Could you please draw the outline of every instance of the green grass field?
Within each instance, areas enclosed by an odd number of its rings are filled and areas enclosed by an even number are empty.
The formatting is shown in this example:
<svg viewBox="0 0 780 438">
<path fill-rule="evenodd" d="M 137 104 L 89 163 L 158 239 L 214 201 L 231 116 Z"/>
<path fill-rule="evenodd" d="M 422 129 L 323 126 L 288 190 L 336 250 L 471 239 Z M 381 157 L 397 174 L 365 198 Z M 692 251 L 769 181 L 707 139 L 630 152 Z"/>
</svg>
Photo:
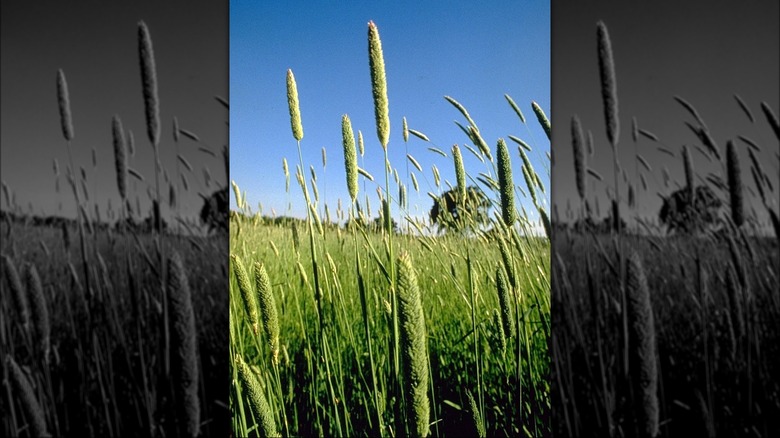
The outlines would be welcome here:
<svg viewBox="0 0 780 438">
<path fill-rule="evenodd" d="M 385 434 L 405 435 L 406 421 L 395 411 L 400 405 L 393 365 L 389 282 L 383 271 L 387 268 L 383 235 L 329 229 L 320 243 L 325 259 L 319 267 L 322 287 L 322 328 L 320 332 L 307 242 L 294 245 L 292 227 L 247 223 L 231 227 L 231 251 L 247 268 L 257 261 L 267 268 L 279 317 L 281 348 L 279 367 L 272 366 L 272 353 L 264 332 L 255 337 L 248 323 L 235 276 L 231 274 L 231 353 L 242 355 L 257 374 L 275 420 L 283 435 L 377 435 L 380 420 Z M 452 236 L 433 238 L 395 236 L 396 251 L 407 251 L 413 261 L 422 297 L 430 362 L 430 430 L 437 435 L 458 435 L 475 427 L 466 391 L 473 393 L 489 435 L 518 434 L 541 436 L 548 430 L 549 397 L 547 340 L 549 336 L 549 244 L 546 238 L 520 238 L 508 247 L 516 274 L 520 325 L 519 337 L 507 339 L 503 349 L 493 315 L 500 310 L 495 280 L 496 266 L 504 267 L 497 243 L 483 238 Z M 259 415 L 240 403 L 234 406 L 234 428 L 241 437 L 250 434 L 255 422 L 251 417 Z M 366 305 L 364 314 L 356 271 L 356 241 Z M 239 386 L 234 387 L 235 395 L 243 392 Z M 376 383 L 372 379 L 371 354 Z"/>
<path fill-rule="evenodd" d="M 306 219 L 270 218 L 251 213 L 238 182 L 232 182 L 238 210 L 231 213 L 230 240 L 230 354 L 233 371 L 231 402 L 234 435 L 285 436 L 549 436 L 551 429 L 548 341 L 550 334 L 550 227 L 543 196 L 544 186 L 525 153 L 533 148 L 515 136 L 508 137 L 516 142 L 528 192 L 515 185 L 508 145 L 499 137 L 494 156 L 468 111 L 452 97 L 443 97 L 461 113 L 469 127 L 456 123 L 474 146 L 462 145 L 486 165 L 475 179 L 465 168 L 458 144 L 451 149 L 457 184 L 441 195 L 444 184 L 435 165 L 432 170 L 438 196 L 429 192 L 440 212 L 429 220 L 411 216 L 406 194 L 409 176 L 418 192 L 417 176 L 428 179 L 415 159 L 407 156 L 418 172 L 405 174 L 388 159 L 389 125 L 387 88 L 381 44 L 376 24 L 368 22 L 368 47 L 377 132 L 384 154 L 384 185 L 357 166 L 357 149 L 364 152 L 362 135 L 355 137 L 348 114 L 341 117 L 345 178 L 350 197 L 335 209 L 337 223 L 332 220 L 328 206 L 318 198 L 315 169 L 303 162 L 303 130 L 294 73 L 287 70 L 287 96 L 293 137 L 297 142 L 298 162 L 291 169 L 285 157 L 284 167 L 288 196 L 290 175 L 294 173 L 307 209 Z M 368 193 L 359 193 L 359 177 L 376 184 L 380 217 L 372 219 Z M 515 203 L 516 192 L 529 194 L 541 221 L 531 219 L 524 207 Z M 531 106 L 549 139 L 550 124 L 540 107 L 532 101 Z M 403 142 L 412 135 L 435 146 L 424 134 L 410 129 L 403 118 Z M 525 125 L 525 117 L 507 94 L 508 107 Z M 437 146 L 428 150 L 448 158 Z M 467 179 L 482 184 L 467 187 Z M 362 209 L 357 199 L 367 199 Z M 311 181 L 303 174 L 309 167 Z"/>
</svg>

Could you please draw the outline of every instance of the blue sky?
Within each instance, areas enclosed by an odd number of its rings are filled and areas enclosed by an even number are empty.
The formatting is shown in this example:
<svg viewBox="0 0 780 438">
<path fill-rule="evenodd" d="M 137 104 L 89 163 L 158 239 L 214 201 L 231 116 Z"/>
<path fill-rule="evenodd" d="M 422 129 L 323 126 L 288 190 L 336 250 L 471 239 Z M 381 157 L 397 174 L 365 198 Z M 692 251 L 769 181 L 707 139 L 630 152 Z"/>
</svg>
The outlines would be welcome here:
<svg viewBox="0 0 780 438">
<path fill-rule="evenodd" d="M 247 201 L 254 212 L 262 202 L 263 214 L 305 216 L 303 197 L 293 174 L 298 161 L 297 146 L 291 132 L 285 85 L 287 69 L 292 69 L 297 81 L 304 135 L 301 145 L 308 179 L 310 164 L 316 169 L 320 200 L 328 203 L 335 217 L 337 198 L 347 201 L 341 134 L 341 116 L 348 113 L 356 136 L 359 129 L 364 135 L 366 153 L 359 163 L 384 187 L 383 153 L 376 134 L 368 59 L 367 24 L 372 19 L 379 29 L 386 66 L 391 126 L 389 153 L 391 163 L 406 181 L 406 150 L 418 160 L 425 172 L 416 174 L 421 187 L 418 195 L 408 182 L 409 215 L 426 215 L 432 203 L 426 192 L 441 193 L 434 184 L 432 165 L 437 165 L 442 179 L 455 184 L 452 160 L 426 150 L 429 145 L 411 136 L 407 146 L 402 139 L 402 117 L 406 117 L 410 128 L 425 133 L 434 145 L 449 153 L 455 142 L 461 146 L 467 171 L 474 176 L 488 169 L 462 146 L 470 141 L 452 121 L 466 122 L 459 112 L 442 97 L 449 94 L 466 107 L 495 155 L 496 140 L 502 136 L 509 144 L 517 184 L 523 184 L 517 147 L 506 138 L 510 133 L 523 139 L 534 148 L 530 156 L 535 169 L 549 189 L 549 164 L 545 153 L 550 146 L 531 109 L 532 99 L 550 114 L 550 14 L 548 2 L 492 2 L 489 7 L 472 2 L 386 3 L 296 3 L 232 1 L 230 7 L 231 178 L 247 193 Z M 375 184 L 368 182 L 364 191 L 361 177 L 361 200 L 369 192 L 374 217 L 378 206 Z M 512 96 L 526 116 L 527 126 L 523 126 L 504 98 L 504 93 Z M 292 173 L 289 196 L 286 192 L 282 161 L 286 156 Z M 321 149 L 327 148 L 327 165 L 323 171 Z M 236 208 L 235 198 L 231 195 L 231 208 Z M 530 200 L 523 199 L 522 204 L 529 208 Z"/>
</svg>

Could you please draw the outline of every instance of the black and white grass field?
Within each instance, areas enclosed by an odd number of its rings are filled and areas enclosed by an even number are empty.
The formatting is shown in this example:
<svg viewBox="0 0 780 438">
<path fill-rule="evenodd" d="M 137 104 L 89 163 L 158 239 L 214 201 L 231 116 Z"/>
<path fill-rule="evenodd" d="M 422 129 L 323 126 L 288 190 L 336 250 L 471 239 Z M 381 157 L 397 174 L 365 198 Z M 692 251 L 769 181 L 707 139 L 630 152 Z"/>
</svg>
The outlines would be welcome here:
<svg viewBox="0 0 780 438">
<path fill-rule="evenodd" d="M 645 437 L 698 436 L 771 436 L 779 430 L 780 358 L 778 320 L 780 316 L 778 238 L 780 135 L 778 124 L 778 4 L 769 2 L 746 4 L 692 2 L 687 4 L 605 5 L 557 4 L 553 6 L 554 123 L 552 180 L 554 207 L 553 221 L 552 300 L 553 422 L 556 436 Z"/>
<path fill-rule="evenodd" d="M 0 346 L 4 392 L 0 400 L 1 436 L 220 436 L 228 427 L 227 285 L 227 3 L 219 2 L 195 4 L 137 5 L 59 4 L 46 2 L 2 4 L 2 185 L 0 254 L 2 258 Z"/>
</svg>

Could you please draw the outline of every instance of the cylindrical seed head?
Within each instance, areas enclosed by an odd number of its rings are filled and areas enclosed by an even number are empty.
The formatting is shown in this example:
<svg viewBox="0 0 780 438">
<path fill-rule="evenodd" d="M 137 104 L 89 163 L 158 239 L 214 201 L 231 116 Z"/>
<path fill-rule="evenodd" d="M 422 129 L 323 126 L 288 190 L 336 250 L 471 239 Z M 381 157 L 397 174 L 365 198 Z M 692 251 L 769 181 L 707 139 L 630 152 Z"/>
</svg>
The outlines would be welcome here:
<svg viewBox="0 0 780 438">
<path fill-rule="evenodd" d="M 602 97 L 608 138 L 613 147 L 618 143 L 619 135 L 618 102 L 617 96 L 616 79 L 614 68 L 614 62 L 610 39 L 607 28 L 603 21 L 598 21 L 597 26 L 598 56 Z"/>
<path fill-rule="evenodd" d="M 461 153 L 458 145 L 456 143 L 452 148 L 452 152 L 454 161 L 457 184 L 458 199 L 461 204 L 465 204 L 466 200 L 466 177 L 464 165 Z"/>
<path fill-rule="evenodd" d="M 28 379 L 22 370 L 10 355 L 6 355 L 6 363 L 8 370 L 9 377 L 13 390 L 19 398 L 23 409 L 30 423 L 30 436 L 41 437 L 49 437 L 44 412 L 37 399 L 34 391 Z"/>
<path fill-rule="evenodd" d="M 122 123 L 118 115 L 114 115 L 112 122 L 113 143 L 115 156 L 115 165 L 117 176 L 117 184 L 118 190 L 122 199 L 126 199 L 127 173 L 128 173 L 126 148 Z"/>
<path fill-rule="evenodd" d="M 50 347 L 50 338 L 51 326 L 48 309 L 41 281 L 37 270 L 33 264 L 28 264 L 26 270 L 26 278 L 27 290 L 29 297 L 30 311 L 32 322 L 36 337 L 36 341 L 43 356 L 44 362 L 48 363 Z"/>
<path fill-rule="evenodd" d="M 354 203 L 358 192 L 358 180 L 357 159 L 354 135 L 349 117 L 345 114 L 342 118 L 342 134 L 347 186 L 350 197 Z"/>
<path fill-rule="evenodd" d="M 689 148 L 684 144 L 682 151 L 684 169 L 686 184 L 686 190 L 688 194 L 688 201 L 691 206 L 695 205 L 694 201 L 695 191 L 694 171 L 693 166 L 692 159 Z"/>
<path fill-rule="evenodd" d="M 250 325 L 254 334 L 258 336 L 259 330 L 259 318 L 258 305 L 254 295 L 249 277 L 240 258 L 232 253 L 230 258 L 233 262 L 234 271 L 242 298 L 243 298 L 245 311 L 246 311 L 249 318 Z"/>
<path fill-rule="evenodd" d="M 389 108 L 387 92 L 387 86 L 384 61 L 383 57 L 382 46 L 378 30 L 373 21 L 369 21 L 368 26 L 369 61 L 376 122 L 378 138 L 383 148 L 386 148 L 389 138 L 390 129 Z"/>
<path fill-rule="evenodd" d="M 501 266 L 498 266 L 496 270 L 496 285 L 502 317 L 502 321 L 504 332 L 507 337 L 511 337 L 515 336 L 515 322 L 513 308 L 513 303 L 510 297 L 511 297 L 504 270 Z"/>
<path fill-rule="evenodd" d="M 270 281 L 266 270 L 263 264 L 255 262 L 254 266 L 255 284 L 259 303 L 262 314 L 264 329 L 269 339 L 274 363 L 278 363 L 280 337 L 279 322 L 274 298 Z"/>
<path fill-rule="evenodd" d="M 514 223 L 516 216 L 514 193 L 514 185 L 512 175 L 511 163 L 508 149 L 504 140 L 500 138 L 497 145 L 498 167 L 500 194 L 501 199 L 502 215 L 505 225 L 511 227 Z"/>
<path fill-rule="evenodd" d="M 742 186 L 741 171 L 738 154 L 732 141 L 728 141 L 727 146 L 727 171 L 731 208 L 731 216 L 734 223 L 737 227 L 741 226 L 744 222 L 744 202 Z"/>
<path fill-rule="evenodd" d="M 636 403 L 635 408 L 641 437 L 655 437 L 658 433 L 658 420 L 659 410 L 657 392 L 658 377 L 656 364 L 657 356 L 653 313 L 647 281 L 639 254 L 633 252 L 628 261 L 627 274 L 627 314 L 629 322 L 629 350 L 631 373 L 635 390 Z"/>
<path fill-rule="evenodd" d="M 59 69 L 57 73 L 57 90 L 60 115 L 63 134 L 66 140 L 71 141 L 74 137 L 74 133 L 67 81 L 66 80 L 63 70 Z"/>
<path fill-rule="evenodd" d="M 199 379 L 197 349 L 197 330 L 189 283 L 179 254 L 175 252 L 168 258 L 168 296 L 170 313 L 171 339 L 174 350 L 174 376 L 180 412 L 180 420 L 187 436 L 195 437 L 200 433 L 200 404 L 198 396 L 198 387 Z"/>
<path fill-rule="evenodd" d="M 135 149 L 134 136 L 132 131 L 128 129 L 127 134 L 127 141 L 128 149 L 130 156 L 130 157 L 134 157 L 135 153 Z"/>
<path fill-rule="evenodd" d="M 261 437 L 274 437 L 278 435 L 273 414 L 260 384 L 254 373 L 239 355 L 236 355 L 235 364 L 237 366 L 238 376 L 242 391 L 246 396 L 253 411 L 256 418 L 260 420 L 257 431 Z"/>
<path fill-rule="evenodd" d="M 777 138 L 780 140 L 780 122 L 776 116 L 767 102 L 761 102 L 761 108 L 764 113 L 766 118 Z"/>
<path fill-rule="evenodd" d="M 157 78 L 154 54 L 152 42 L 149 30 L 144 21 L 138 22 L 138 31 L 139 51 L 143 94 L 144 100 L 147 130 L 148 137 L 154 148 L 159 144 L 160 128 L 159 103 L 158 94 Z"/>
<path fill-rule="evenodd" d="M 19 274 L 13 261 L 8 255 L 3 255 L 5 274 L 10 288 L 13 301 L 22 326 L 26 329 L 29 325 L 30 315 L 28 302 L 26 293 Z"/>
<path fill-rule="evenodd" d="M 291 125 L 294 138 L 299 142 L 303 137 L 303 131 L 298 97 L 297 86 L 292 70 L 288 68 L 286 77 L 287 89 L 287 94 L 288 104 L 291 121 Z"/>
<path fill-rule="evenodd" d="M 583 201 L 585 198 L 585 166 L 586 168 L 585 159 L 583 135 L 579 119 L 576 115 L 572 118 L 571 127 L 575 174 L 577 191 Z"/>
<path fill-rule="evenodd" d="M 397 282 L 398 286 L 398 313 L 401 330 L 401 346 L 404 368 L 404 378 L 407 395 L 408 413 L 413 422 L 412 428 L 417 436 L 427 437 L 430 405 L 427 392 L 428 386 L 428 361 L 425 320 L 422 305 L 421 296 L 416 277 L 409 254 L 405 253 L 398 258 Z"/>
<path fill-rule="evenodd" d="M 547 135 L 549 141 L 551 138 L 551 125 L 546 115 L 540 106 L 536 102 L 532 102 L 532 108 L 537 117 L 537 119 Z"/>
</svg>

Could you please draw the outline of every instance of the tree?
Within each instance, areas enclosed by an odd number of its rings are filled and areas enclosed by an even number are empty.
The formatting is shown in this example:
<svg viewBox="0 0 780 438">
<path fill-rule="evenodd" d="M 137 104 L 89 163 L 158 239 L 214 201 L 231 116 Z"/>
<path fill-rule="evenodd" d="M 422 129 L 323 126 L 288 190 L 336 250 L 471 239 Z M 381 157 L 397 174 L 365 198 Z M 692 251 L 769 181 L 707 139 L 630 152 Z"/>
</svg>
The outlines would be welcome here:
<svg viewBox="0 0 780 438">
<path fill-rule="evenodd" d="M 208 226 L 209 232 L 213 232 L 218 231 L 227 232 L 228 228 L 229 191 L 227 186 L 215 191 L 208 197 L 203 196 L 203 205 L 200 212 L 200 218 L 202 223 Z"/>
<path fill-rule="evenodd" d="M 386 230 L 386 225 L 383 217 L 379 216 L 374 219 L 371 223 L 369 229 L 370 230 L 378 233 L 382 232 Z M 391 216 L 390 221 L 393 234 L 398 234 L 399 230 L 397 222 Z"/>
<path fill-rule="evenodd" d="M 679 189 L 663 199 L 663 203 L 659 213 L 659 220 L 672 232 L 692 233 L 701 231 L 716 224 L 722 203 L 708 186 L 699 186 L 695 188 L 693 204 L 691 201 L 689 191 L 685 188 Z"/>
<path fill-rule="evenodd" d="M 489 222 L 488 209 L 491 204 L 489 200 L 482 190 L 475 186 L 466 187 L 466 195 L 462 203 L 458 191 L 456 187 L 446 192 L 435 200 L 429 214 L 432 222 L 438 225 L 440 230 L 465 231 L 469 229 L 474 229 Z"/>
</svg>

